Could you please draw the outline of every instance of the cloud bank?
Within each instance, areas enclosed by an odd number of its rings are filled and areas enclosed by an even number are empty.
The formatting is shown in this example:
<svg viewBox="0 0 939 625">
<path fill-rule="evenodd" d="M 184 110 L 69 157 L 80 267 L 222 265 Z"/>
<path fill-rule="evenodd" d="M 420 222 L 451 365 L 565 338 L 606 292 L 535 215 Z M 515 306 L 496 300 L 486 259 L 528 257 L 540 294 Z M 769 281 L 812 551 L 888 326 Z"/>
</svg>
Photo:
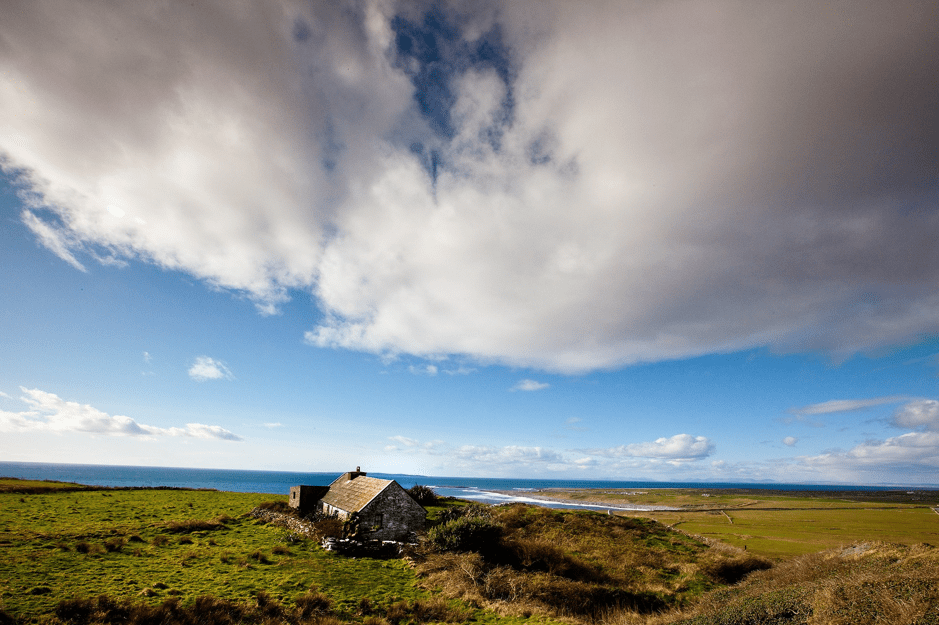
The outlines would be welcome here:
<svg viewBox="0 0 939 625">
<path fill-rule="evenodd" d="M 837 358 L 939 332 L 939 231 L 937 155 L 939 17 L 930 1 L 819 3 L 808 0 L 774 2 L 584 2 L 571 12 L 568 2 L 285 2 L 236 5 L 219 0 L 187 4 L 10 0 L 0 30 L 0 151 L 4 171 L 18 180 L 29 206 L 20 217 L 41 244 L 77 270 L 93 271 L 96 263 L 143 262 L 182 272 L 249 297 L 268 315 L 296 292 L 312 293 L 324 319 L 305 335 L 310 344 L 387 354 L 462 355 L 473 360 L 570 372 L 765 346 L 780 350 L 824 350 Z"/>
<path fill-rule="evenodd" d="M 390 437 L 395 444 L 386 446 L 384 450 L 407 454 L 421 454 L 431 457 L 445 458 L 446 466 L 479 475 L 493 474 L 514 475 L 581 472 L 588 469 L 601 476 L 616 475 L 627 469 L 640 471 L 659 467 L 664 463 L 673 468 L 692 465 L 714 453 L 714 444 L 706 437 L 680 434 L 669 438 L 660 438 L 655 441 L 631 444 L 608 449 L 580 450 L 569 449 L 563 450 L 534 446 L 453 445 L 441 440 L 425 442 L 401 435 Z"/>
<path fill-rule="evenodd" d="M 175 427 L 163 428 L 140 424 L 130 417 L 119 415 L 110 415 L 89 405 L 65 400 L 54 394 L 37 389 L 20 388 L 24 395 L 20 399 L 29 406 L 28 410 L 17 412 L 0 411 L 0 431 L 13 432 L 31 431 L 65 433 L 73 432 L 104 435 L 146 437 L 160 437 L 164 436 L 241 441 L 241 437 L 220 426 L 190 423 L 184 428 Z"/>
<path fill-rule="evenodd" d="M 937 485 L 936 475 L 939 470 L 939 401 L 928 399 L 914 399 L 896 409 L 891 418 L 891 424 L 895 427 L 912 431 L 882 440 L 872 439 L 863 442 L 846 451 L 836 450 L 814 456 L 800 458 L 799 462 L 804 466 L 824 470 L 827 474 L 844 475 L 857 482 L 875 483 L 885 475 L 902 475 L 908 483 L 916 482 Z"/>
</svg>

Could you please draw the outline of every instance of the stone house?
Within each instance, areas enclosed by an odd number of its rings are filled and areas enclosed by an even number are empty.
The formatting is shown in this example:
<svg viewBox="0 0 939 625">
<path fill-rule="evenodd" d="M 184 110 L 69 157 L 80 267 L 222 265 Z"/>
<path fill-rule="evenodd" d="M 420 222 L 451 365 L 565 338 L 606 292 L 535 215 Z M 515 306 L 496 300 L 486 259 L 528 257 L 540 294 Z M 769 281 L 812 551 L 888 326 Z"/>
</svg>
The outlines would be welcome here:
<svg viewBox="0 0 939 625">
<path fill-rule="evenodd" d="M 299 509 L 302 514 L 317 512 L 346 521 L 346 536 L 364 540 L 405 540 L 411 535 L 423 530 L 427 512 L 397 482 L 369 477 L 357 467 L 356 471 L 344 473 L 327 487 L 297 486 L 291 488 L 289 505 Z"/>
</svg>

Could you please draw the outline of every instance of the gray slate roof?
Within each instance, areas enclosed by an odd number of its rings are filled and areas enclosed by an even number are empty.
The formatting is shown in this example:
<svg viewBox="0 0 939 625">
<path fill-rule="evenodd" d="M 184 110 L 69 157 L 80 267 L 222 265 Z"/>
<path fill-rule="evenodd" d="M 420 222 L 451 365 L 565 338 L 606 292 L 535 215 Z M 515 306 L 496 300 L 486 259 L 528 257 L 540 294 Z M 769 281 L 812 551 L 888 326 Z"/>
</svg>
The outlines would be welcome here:
<svg viewBox="0 0 939 625">
<path fill-rule="evenodd" d="M 350 480 L 341 478 L 332 483 L 329 490 L 322 498 L 323 502 L 336 508 L 350 512 L 358 512 L 393 482 L 392 480 L 385 480 L 361 475 Z"/>
</svg>

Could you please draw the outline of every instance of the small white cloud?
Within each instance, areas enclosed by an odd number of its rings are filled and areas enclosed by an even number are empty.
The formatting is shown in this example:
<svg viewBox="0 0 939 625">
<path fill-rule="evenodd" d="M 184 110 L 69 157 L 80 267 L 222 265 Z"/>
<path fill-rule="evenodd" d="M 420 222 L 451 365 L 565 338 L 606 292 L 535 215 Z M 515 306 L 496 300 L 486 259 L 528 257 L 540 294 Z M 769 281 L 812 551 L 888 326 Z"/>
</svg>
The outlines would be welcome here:
<svg viewBox="0 0 939 625">
<path fill-rule="evenodd" d="M 897 403 L 904 401 L 909 398 L 903 396 L 889 396 L 877 398 L 856 400 L 832 400 L 824 402 L 790 410 L 790 412 L 796 415 L 813 415 L 855 411 L 884 404 Z"/>
<path fill-rule="evenodd" d="M 438 372 L 438 367 L 431 364 L 423 366 L 409 366 L 409 370 L 412 374 L 419 375 L 436 376 Z"/>
<path fill-rule="evenodd" d="M 653 441 L 620 446 L 607 449 L 592 450 L 588 453 L 609 457 L 632 457 L 681 461 L 698 460 L 711 455 L 714 451 L 714 443 L 705 437 L 686 434 L 680 434 L 667 438 L 660 438 Z"/>
<path fill-rule="evenodd" d="M 119 415 L 110 415 L 91 406 L 63 400 L 55 394 L 35 389 L 20 388 L 24 395 L 20 398 L 30 408 L 26 411 L 16 412 L 0 411 L 0 431 L 42 431 L 63 433 L 74 432 L 109 435 L 150 437 L 155 436 L 181 436 L 199 438 L 212 438 L 240 442 L 240 437 L 222 427 L 195 423 L 187 424 L 185 428 L 162 428 L 140 424 L 130 417 Z"/>
<path fill-rule="evenodd" d="M 233 379 L 234 376 L 224 363 L 207 356 L 201 356 L 196 358 L 194 362 L 188 371 L 188 375 L 194 380 L 202 382 L 203 381 L 222 379 Z"/>
<path fill-rule="evenodd" d="M 440 455 L 442 447 L 447 447 L 446 442 L 439 440 L 435 440 L 424 442 L 411 438 L 400 435 L 396 435 L 388 438 L 402 446 L 394 445 L 389 445 L 385 447 L 386 451 L 412 452 L 427 453 L 433 455 Z"/>
<path fill-rule="evenodd" d="M 267 428 L 272 428 L 270 429 L 276 428 L 283 427 L 283 424 L 279 422 L 274 422 L 276 423 L 264 423 L 263 426 Z"/>
<path fill-rule="evenodd" d="M 227 430 L 219 426 L 208 425 L 196 423 L 188 423 L 185 430 L 176 435 L 188 436 L 207 439 L 217 439 L 233 441 L 241 441 L 242 438 Z"/>
<path fill-rule="evenodd" d="M 149 364 L 152 360 L 152 358 L 149 352 L 145 351 L 143 352 L 142 353 L 144 362 Z"/>
<path fill-rule="evenodd" d="M 523 379 L 510 389 L 513 391 L 528 391 L 528 392 L 541 390 L 549 388 L 551 384 L 543 383 L 529 379 Z"/>
<path fill-rule="evenodd" d="M 923 399 L 912 401 L 899 408 L 895 413 L 892 419 L 894 426 L 911 429 L 916 429 L 922 427 L 931 431 L 939 431 L 939 401 L 934 400 Z"/>
<path fill-rule="evenodd" d="M 457 449 L 454 454 L 457 458 L 491 466 L 524 465 L 564 464 L 565 460 L 562 454 L 556 451 L 539 447 L 509 446 L 499 447 L 477 446 L 466 445 Z"/>
<path fill-rule="evenodd" d="M 784 438 L 782 442 L 786 445 L 791 447 L 795 446 L 799 439 L 795 437 L 791 436 L 788 436 Z"/>
<path fill-rule="evenodd" d="M 0 392 L 0 397 L 3 397 L 8 399 L 12 399 L 12 397 L 6 393 L 1 391 Z"/>
<path fill-rule="evenodd" d="M 467 367 L 461 366 L 455 369 L 444 369 L 443 372 L 449 375 L 468 375 L 475 372 L 478 369 Z"/>
</svg>

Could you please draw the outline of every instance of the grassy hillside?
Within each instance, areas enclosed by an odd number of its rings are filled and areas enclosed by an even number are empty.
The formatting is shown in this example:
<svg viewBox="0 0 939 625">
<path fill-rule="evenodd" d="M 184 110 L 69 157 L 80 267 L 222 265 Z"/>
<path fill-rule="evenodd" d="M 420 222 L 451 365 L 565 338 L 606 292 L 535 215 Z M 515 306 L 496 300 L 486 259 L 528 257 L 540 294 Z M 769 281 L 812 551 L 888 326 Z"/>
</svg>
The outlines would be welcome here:
<svg viewBox="0 0 939 625">
<path fill-rule="evenodd" d="M 671 614 L 650 619 L 634 613 L 622 612 L 608 620 L 609 625 L 631 625 L 641 623 L 648 625 L 864 625 L 872 624 L 909 625 L 939 625 L 939 550 L 929 545 L 910 546 L 881 543 L 868 543 L 794 558 L 769 570 L 754 573 L 739 585 L 709 594 L 694 609 L 684 614 Z"/>
<path fill-rule="evenodd" d="M 939 625 L 939 556 L 933 547 L 872 543 L 784 560 L 777 563 L 720 542 L 675 531 L 654 520 L 520 505 L 488 507 L 450 500 L 431 508 L 429 538 L 405 560 L 342 557 L 323 551 L 317 544 L 244 515 L 272 496 L 211 491 L 83 489 L 70 485 L 24 482 L 5 489 L 0 483 L 0 623 L 244 624 L 259 623 L 402 625 L 433 622 L 514 625 L 533 623 L 736 625 L 806 623 L 890 623 L 900 625 Z M 791 528 L 777 526 L 776 533 L 786 534 Z"/>
<path fill-rule="evenodd" d="M 292 608 L 313 587 L 332 600 L 332 614 L 358 614 L 363 597 L 377 607 L 427 598 L 431 595 L 417 586 L 413 572 L 403 561 L 335 558 L 307 541 L 292 542 L 286 531 L 242 516 L 271 495 L 179 490 L 94 490 L 49 492 L 29 495 L 0 493 L 0 609 L 19 619 L 36 619 L 53 614 L 62 599 L 95 597 L 104 594 L 117 601 L 130 600 L 156 606 L 167 600 L 190 606 L 199 596 L 214 596 L 253 605 L 262 590 L 266 600 Z"/>
<path fill-rule="evenodd" d="M 594 621 L 618 607 L 628 606 L 634 612 L 650 614 L 693 604 L 702 593 L 737 581 L 751 571 L 771 567 L 770 561 L 737 550 L 717 548 L 672 530 L 653 520 L 612 516 L 591 512 L 553 510 L 519 504 L 489 508 L 467 507 L 461 518 L 451 520 L 429 533 L 431 539 L 420 559 L 418 570 L 428 587 L 441 588 L 448 595 L 481 604 L 506 614 L 541 614 Z M 435 540 L 446 527 L 458 534 L 457 539 Z M 479 520 L 475 526 L 458 526 L 469 517 Z M 475 541 L 472 534 L 476 531 L 484 532 L 484 539 Z"/>
</svg>

